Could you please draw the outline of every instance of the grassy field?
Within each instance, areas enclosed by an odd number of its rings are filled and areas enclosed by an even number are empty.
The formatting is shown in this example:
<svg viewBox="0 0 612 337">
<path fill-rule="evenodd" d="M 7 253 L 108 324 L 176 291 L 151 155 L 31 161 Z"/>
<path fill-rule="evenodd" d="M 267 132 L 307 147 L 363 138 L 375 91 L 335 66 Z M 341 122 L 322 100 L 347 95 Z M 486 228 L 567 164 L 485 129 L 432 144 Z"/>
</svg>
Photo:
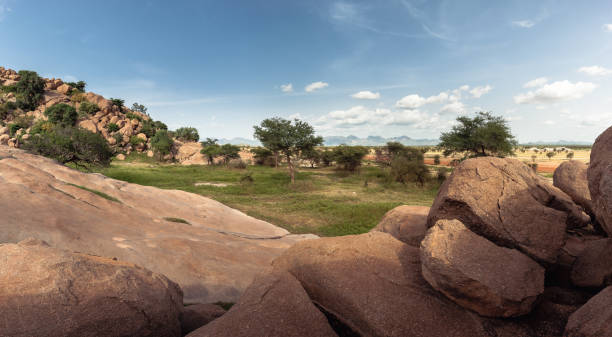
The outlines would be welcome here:
<svg viewBox="0 0 612 337">
<path fill-rule="evenodd" d="M 359 174 L 348 175 L 330 168 L 309 169 L 301 168 L 297 176 L 296 183 L 292 186 L 285 168 L 274 169 L 270 167 L 250 166 L 246 169 L 234 169 L 221 166 L 200 166 L 160 165 L 141 157 L 137 160 L 130 160 L 123 162 L 114 161 L 110 167 L 96 170 L 104 175 L 128 182 L 168 189 L 178 189 L 206 196 L 258 218 L 282 227 L 293 233 L 312 233 L 324 236 L 335 236 L 362 233 L 366 232 L 376 225 L 387 211 L 401 204 L 431 206 L 440 184 L 436 181 L 428 183 L 423 187 L 411 184 L 407 185 L 391 181 L 384 169 L 376 166 L 363 167 Z"/>
</svg>

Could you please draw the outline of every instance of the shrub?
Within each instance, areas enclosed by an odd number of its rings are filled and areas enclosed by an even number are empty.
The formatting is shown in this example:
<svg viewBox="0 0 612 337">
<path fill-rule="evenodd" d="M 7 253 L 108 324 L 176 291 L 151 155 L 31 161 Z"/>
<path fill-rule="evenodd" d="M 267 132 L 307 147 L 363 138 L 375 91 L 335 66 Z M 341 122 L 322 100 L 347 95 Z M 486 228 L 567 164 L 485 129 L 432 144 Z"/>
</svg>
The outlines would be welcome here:
<svg viewBox="0 0 612 337">
<path fill-rule="evenodd" d="M 434 165 L 440 165 L 440 155 L 435 155 L 434 158 Z"/>
<path fill-rule="evenodd" d="M 52 123 L 56 124 L 60 124 L 64 126 L 72 126 L 76 123 L 78 116 L 77 112 L 74 107 L 63 103 L 60 103 L 46 109 L 44 113 Z"/>
<path fill-rule="evenodd" d="M 158 157 L 159 161 L 166 155 L 171 153 L 173 142 L 166 130 L 159 130 L 151 139 L 151 146 Z"/>
<path fill-rule="evenodd" d="M 359 169 L 360 166 L 363 159 L 368 152 L 368 149 L 362 146 L 351 146 L 341 145 L 336 147 L 333 151 L 334 159 L 338 166 L 342 169 L 346 171 L 353 172 Z"/>
<path fill-rule="evenodd" d="M 137 136 L 132 136 L 130 139 L 130 144 L 134 146 L 137 146 L 141 144 L 145 143 L 147 142 L 143 139 Z"/>
<path fill-rule="evenodd" d="M 115 132 L 119 130 L 119 126 L 117 124 L 113 123 L 108 123 L 106 127 L 108 132 Z"/>
<path fill-rule="evenodd" d="M 45 81 L 39 77 L 37 73 L 32 71 L 21 70 L 18 74 L 20 75 L 20 80 L 10 89 L 15 93 L 17 101 L 17 106 L 25 111 L 30 111 L 36 109 L 44 91 L 45 85 Z"/>
<path fill-rule="evenodd" d="M 552 151 L 549 152 L 547 152 L 546 155 L 550 160 L 554 155 L 555 157 L 556 153 Z"/>
<path fill-rule="evenodd" d="M 150 120 L 143 120 L 142 123 L 141 132 L 145 134 L 149 138 L 153 137 L 156 133 L 157 131 L 162 130 L 167 130 L 167 126 L 163 123 L 159 121 L 153 121 L 149 119 Z"/>
<path fill-rule="evenodd" d="M 131 119 L 135 119 L 139 121 L 143 121 L 143 118 L 140 116 L 131 112 L 127 112 L 126 114 L 126 118 Z"/>
<path fill-rule="evenodd" d="M 146 115 L 148 110 L 144 105 L 140 104 L 134 102 L 131 108 L 131 110 L 138 112 L 139 112 Z"/>
<path fill-rule="evenodd" d="M 6 119 L 8 116 L 12 115 L 13 111 L 15 108 L 15 107 L 14 103 L 10 102 L 6 102 L 8 103 L 0 104 L 0 120 Z M 8 104 L 11 103 L 13 104 Z"/>
<path fill-rule="evenodd" d="M 241 169 L 246 169 L 247 167 L 247 163 L 244 161 L 240 159 L 234 159 L 229 161 L 228 165 L 230 168 Z"/>
<path fill-rule="evenodd" d="M 403 183 L 414 182 L 418 182 L 422 186 L 426 180 L 428 176 L 428 170 L 421 159 L 420 161 L 404 156 L 396 156 L 391 162 L 391 175 L 394 179 L 396 181 Z"/>
<path fill-rule="evenodd" d="M 123 140 L 123 135 L 120 133 L 116 133 L 112 136 L 115 140 L 117 145 L 119 145 Z"/>
<path fill-rule="evenodd" d="M 95 165 L 107 166 L 110 162 L 113 152 L 104 138 L 99 134 L 80 128 L 68 127 L 60 125 L 56 125 L 50 132 L 42 133 L 34 135 L 28 139 L 24 145 L 24 149 L 36 154 L 42 155 L 56 160 L 63 164 L 68 163 L 72 163 L 78 166 Z"/>
<path fill-rule="evenodd" d="M 251 172 L 248 172 L 246 173 L 240 177 L 240 183 L 253 183 L 254 181 L 253 177 Z"/>
<path fill-rule="evenodd" d="M 84 93 L 80 91 L 74 90 L 72 90 L 70 94 L 70 100 L 75 103 L 81 103 L 86 101 L 86 99 Z"/>
<path fill-rule="evenodd" d="M 571 160 L 571 158 L 572 160 L 574 156 L 574 152 L 568 152 L 566 156 L 567 158 Z"/>
<path fill-rule="evenodd" d="M 14 136 L 17 131 L 21 129 L 26 129 L 33 125 L 33 117 L 31 116 L 19 116 L 12 123 L 8 125 L 10 134 L 12 136 Z"/>
<path fill-rule="evenodd" d="M 254 157 L 254 161 L 256 165 L 276 166 L 275 165 L 275 161 L 273 152 L 266 148 L 261 147 L 251 148 L 250 152 L 253 153 Z"/>
<path fill-rule="evenodd" d="M 527 165 L 535 172 L 537 172 L 538 164 L 536 163 L 528 163 Z"/>
<path fill-rule="evenodd" d="M 334 161 L 334 152 L 330 150 L 325 150 L 320 152 L 320 160 L 323 165 L 327 167 L 329 167 Z"/>
<path fill-rule="evenodd" d="M 199 135 L 197 129 L 196 129 L 192 127 L 182 127 L 178 129 L 176 129 L 174 134 L 176 139 L 183 141 L 192 141 L 197 142 L 199 139 Z"/>
<path fill-rule="evenodd" d="M 125 102 L 123 99 L 115 98 L 110 98 L 111 104 L 112 105 L 117 106 L 121 111 L 121 109 L 124 105 L 124 101 Z"/>
<path fill-rule="evenodd" d="M 82 93 L 83 92 L 85 91 L 86 84 L 87 83 L 83 81 L 80 81 L 76 82 L 66 82 L 65 84 L 69 85 L 70 86 L 77 91 Z"/>
<path fill-rule="evenodd" d="M 79 112 L 84 114 L 91 115 L 92 115 L 100 111 L 100 107 L 96 104 L 85 101 L 80 104 L 79 108 Z"/>
<path fill-rule="evenodd" d="M 36 134 L 47 133 L 53 131 L 54 127 L 54 124 L 48 121 L 39 120 L 36 124 L 33 125 L 30 131 L 31 136 L 32 135 Z"/>
<path fill-rule="evenodd" d="M 302 151 L 300 155 L 300 157 L 304 160 L 308 161 L 310 164 L 311 168 L 313 168 L 320 163 L 321 159 L 321 151 L 320 151 L 313 147 L 314 148 L 309 148 Z"/>
</svg>

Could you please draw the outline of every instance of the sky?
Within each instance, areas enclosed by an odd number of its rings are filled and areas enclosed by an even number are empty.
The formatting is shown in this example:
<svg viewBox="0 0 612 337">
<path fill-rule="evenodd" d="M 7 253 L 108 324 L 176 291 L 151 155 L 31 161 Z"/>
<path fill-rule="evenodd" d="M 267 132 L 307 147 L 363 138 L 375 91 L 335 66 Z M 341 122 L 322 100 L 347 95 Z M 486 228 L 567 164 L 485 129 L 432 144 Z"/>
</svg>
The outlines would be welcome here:
<svg viewBox="0 0 612 337">
<path fill-rule="evenodd" d="M 321 136 L 403 136 L 434 139 L 451 128 L 457 117 L 485 110 L 506 117 L 519 142 L 571 140 L 591 142 L 612 123 L 612 0 L 443 1 L 408 0 L 330 1 L 249 0 L 199 1 L 59 1 L 0 0 L 0 66 L 17 70 L 36 70 L 41 76 L 86 81 L 88 91 L 125 100 L 129 107 L 134 101 L 146 105 L 153 119 L 162 120 L 171 128 L 190 126 L 198 128 L 201 138 L 253 138 L 253 126 L 270 117 L 297 118 L 309 122 Z"/>
</svg>

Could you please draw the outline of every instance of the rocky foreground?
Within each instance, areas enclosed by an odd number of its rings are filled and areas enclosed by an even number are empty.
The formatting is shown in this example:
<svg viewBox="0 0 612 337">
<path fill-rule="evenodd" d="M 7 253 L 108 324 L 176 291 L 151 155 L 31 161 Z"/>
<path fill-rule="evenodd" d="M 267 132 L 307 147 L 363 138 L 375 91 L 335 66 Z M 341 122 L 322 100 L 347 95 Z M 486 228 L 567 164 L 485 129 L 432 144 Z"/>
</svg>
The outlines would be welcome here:
<svg viewBox="0 0 612 337">
<path fill-rule="evenodd" d="M 3 215 L 0 232 L 0 256 L 0 336 L 195 336 L 484 336 L 490 337 L 515 336 L 612 336 L 612 206 L 612 127 L 595 141 L 590 166 L 570 162 L 560 166 L 551 185 L 518 160 L 494 158 L 469 159 L 460 164 L 443 185 L 431 209 L 405 206 L 392 210 L 370 234 L 303 240 L 273 226 L 256 220 L 207 199 L 182 192 L 159 190 L 120 182 L 97 175 L 86 175 L 14 149 L 0 148 L 0 185 L 3 189 L 0 206 Z M 224 296 L 241 299 L 227 312 L 209 304 L 181 307 L 184 298 L 204 302 Z M 121 202 L 107 200 L 73 185 L 81 185 L 109 194 Z M 191 225 L 168 222 L 163 217 L 184 217 Z"/>
</svg>

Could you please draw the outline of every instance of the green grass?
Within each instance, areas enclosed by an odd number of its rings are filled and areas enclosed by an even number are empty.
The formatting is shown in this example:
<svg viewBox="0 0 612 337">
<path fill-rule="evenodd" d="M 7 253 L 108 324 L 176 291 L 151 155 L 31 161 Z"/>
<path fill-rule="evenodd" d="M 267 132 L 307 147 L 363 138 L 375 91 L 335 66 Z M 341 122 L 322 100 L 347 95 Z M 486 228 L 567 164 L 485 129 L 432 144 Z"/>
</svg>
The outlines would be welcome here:
<svg viewBox="0 0 612 337">
<path fill-rule="evenodd" d="M 337 172 L 331 168 L 309 169 L 301 168 L 297 174 L 295 184 L 291 186 L 286 168 L 276 168 L 258 166 L 250 166 L 246 169 L 234 169 L 221 166 L 189 166 L 152 164 L 148 157 L 145 162 L 139 162 L 137 157 L 124 162 L 114 161 L 110 167 L 95 170 L 109 177 L 133 183 L 168 189 L 177 189 L 202 195 L 211 198 L 254 217 L 274 224 L 295 233 L 312 233 L 324 236 L 334 236 L 363 233 L 368 231 L 378 223 L 387 211 L 402 204 L 431 206 L 439 187 L 439 182 L 431 182 L 422 187 L 410 184 L 406 185 L 391 181 L 384 169 L 374 166 L 363 167 L 360 173 L 350 175 Z M 228 184 L 223 187 L 206 185 L 194 186 L 203 182 Z M 241 178 L 248 172 L 252 177 L 254 182 L 241 182 Z"/>
<path fill-rule="evenodd" d="M 69 185 L 82 189 L 95 194 L 101 197 L 114 202 L 121 203 L 121 201 L 120 200 L 109 195 L 100 191 L 95 190 L 82 186 L 70 183 L 66 183 Z"/>
<path fill-rule="evenodd" d="M 167 221 L 178 223 L 181 223 L 191 225 L 187 220 L 181 218 L 171 217 L 164 217 L 163 219 Z"/>
</svg>

